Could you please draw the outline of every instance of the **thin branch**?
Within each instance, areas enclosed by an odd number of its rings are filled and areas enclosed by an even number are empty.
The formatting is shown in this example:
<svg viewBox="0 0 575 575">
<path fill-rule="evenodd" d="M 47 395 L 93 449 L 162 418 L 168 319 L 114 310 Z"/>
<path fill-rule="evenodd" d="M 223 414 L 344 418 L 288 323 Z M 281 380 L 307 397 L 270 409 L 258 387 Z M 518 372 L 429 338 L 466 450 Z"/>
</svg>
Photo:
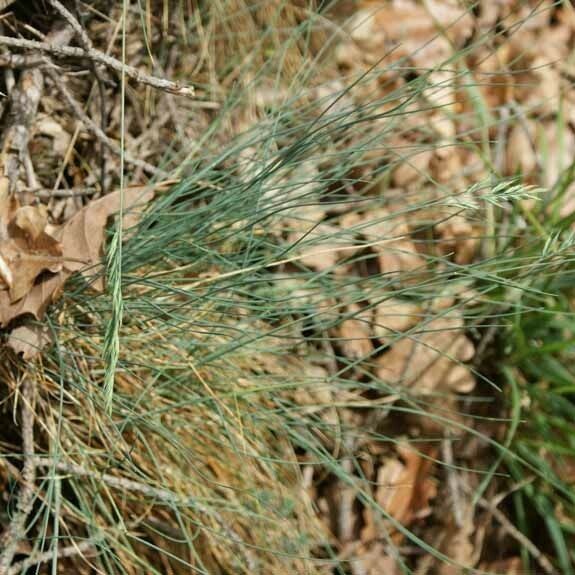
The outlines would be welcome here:
<svg viewBox="0 0 575 575">
<path fill-rule="evenodd" d="M 76 17 L 58 0 L 48 0 L 51 4 L 61 15 L 72 28 L 80 43 L 85 50 L 89 51 L 93 49 L 92 42 L 84 28 Z M 100 127 L 103 133 L 105 131 L 106 124 L 105 120 L 106 118 L 105 94 L 103 80 L 96 64 L 90 60 L 90 67 L 96 79 L 99 90 L 101 118 Z M 106 194 L 106 151 L 107 147 L 105 143 L 100 140 L 100 185 L 102 194 Z"/>
<path fill-rule="evenodd" d="M 0 44 L 11 48 L 35 50 L 57 57 L 68 58 L 85 58 L 107 67 L 118 73 L 123 73 L 132 80 L 172 94 L 184 96 L 194 96 L 194 90 L 193 86 L 186 86 L 166 79 L 155 77 L 123 63 L 117 59 L 93 48 L 89 50 L 82 48 L 66 46 L 59 46 L 51 43 L 17 38 L 1 35 Z"/>
<path fill-rule="evenodd" d="M 43 54 L 16 54 L 8 52 L 0 55 L 0 68 L 11 68 L 22 69 L 42 66 L 46 66 L 46 56 Z"/>
<path fill-rule="evenodd" d="M 22 383 L 21 400 L 22 436 L 24 459 L 22 474 L 22 484 L 15 514 L 2 539 L 3 549 L 0 555 L 0 575 L 6 575 L 11 565 L 19 543 L 26 536 L 26 523 L 33 506 L 35 496 L 36 466 L 34 456 L 34 405 L 36 390 L 36 384 L 33 377 L 25 376 Z"/>
<path fill-rule="evenodd" d="M 44 87 L 43 73 L 37 69 L 30 69 L 23 72 L 17 85 L 11 93 L 10 98 L 10 108 L 9 121 L 6 129 L 2 136 L 4 161 L 3 162 L 3 174 L 9 178 L 10 186 L 10 192 L 14 194 L 20 175 L 20 170 L 24 163 L 30 137 L 30 129 L 36 115 Z"/>
<path fill-rule="evenodd" d="M 526 549 L 529 553 L 539 565 L 543 571 L 549 575 L 557 575 L 557 572 L 551 563 L 547 558 L 535 545 L 532 541 L 514 526 L 504 513 L 493 504 L 484 498 L 480 498 L 478 504 L 492 514 L 502 527 L 507 534 L 517 541 L 522 548 Z"/>
<path fill-rule="evenodd" d="M 9 188 L 11 193 L 15 193 L 20 176 L 21 168 L 25 168 L 29 185 L 35 185 L 36 179 L 34 169 L 29 153 L 28 146 L 30 138 L 30 131 L 35 120 L 44 88 L 44 76 L 41 70 L 34 68 L 24 70 L 20 76 L 18 83 L 10 93 L 10 98 L 8 119 L 1 135 L 3 159 L 3 174 L 9 178 Z M 70 26 L 62 29 L 53 31 L 48 37 L 53 45 L 62 46 L 68 43 L 73 37 L 73 32 Z"/>
<path fill-rule="evenodd" d="M 31 567 L 45 563 L 51 562 L 55 559 L 62 559 L 77 556 L 90 551 L 94 551 L 94 544 L 88 540 L 75 545 L 71 545 L 60 549 L 56 552 L 50 551 L 34 554 L 27 558 L 21 561 L 16 563 L 7 571 L 6 575 L 19 575 L 20 573 L 27 572 Z"/>
<path fill-rule="evenodd" d="M 58 73 L 52 69 L 46 69 L 45 72 L 50 78 L 58 90 L 70 106 L 77 117 L 94 136 L 109 149 L 114 153 L 118 155 L 122 153 L 120 146 L 105 134 L 105 133 L 85 112 L 80 104 L 67 88 Z M 147 162 L 133 157 L 124 151 L 124 157 L 126 162 L 142 169 L 151 174 L 165 178 L 167 173 Z"/>
<path fill-rule="evenodd" d="M 60 189 L 54 190 L 50 188 L 32 187 L 22 188 L 17 192 L 20 194 L 32 194 L 39 199 L 62 198 L 82 197 L 87 196 L 93 196 L 98 191 L 96 187 L 78 187 L 67 189 Z"/>
<path fill-rule="evenodd" d="M 87 51 L 94 49 L 92 43 L 87 33 L 74 16 L 59 0 L 49 0 L 49 2 L 60 14 L 73 30 L 83 48 Z"/>
<path fill-rule="evenodd" d="M 451 497 L 451 502 L 453 510 L 453 514 L 456 525 L 460 528 L 464 525 L 464 516 L 461 493 L 461 481 L 459 476 L 454 467 L 454 462 L 451 437 L 446 439 L 443 439 L 441 444 L 443 459 L 446 465 L 448 485 Z"/>
</svg>

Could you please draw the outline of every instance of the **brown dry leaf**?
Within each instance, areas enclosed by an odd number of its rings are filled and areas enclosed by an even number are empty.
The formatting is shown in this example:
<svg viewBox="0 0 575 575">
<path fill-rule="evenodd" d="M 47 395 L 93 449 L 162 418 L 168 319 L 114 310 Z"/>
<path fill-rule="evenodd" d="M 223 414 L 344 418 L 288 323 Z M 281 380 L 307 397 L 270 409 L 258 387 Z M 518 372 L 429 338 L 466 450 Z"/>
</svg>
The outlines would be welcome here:
<svg viewBox="0 0 575 575">
<path fill-rule="evenodd" d="M 412 0 L 394 0 L 390 2 L 379 0 L 368 0 L 363 3 L 364 9 L 359 14 L 366 20 L 370 15 L 373 19 L 372 27 L 385 38 L 386 43 L 381 47 L 385 50 L 399 43 L 400 54 L 394 54 L 394 59 L 407 54 L 418 66 L 431 67 L 442 62 L 453 50 L 451 43 L 462 45 L 473 32 L 473 19 L 464 7 L 458 6 L 455 2 L 431 0 L 424 6 Z"/>
<path fill-rule="evenodd" d="M 14 216 L 14 222 L 17 227 L 25 233 L 33 240 L 37 240 L 44 231 L 48 223 L 48 213 L 46 208 L 43 204 L 36 206 L 25 206 L 18 208 Z"/>
<path fill-rule="evenodd" d="M 462 363 L 472 360 L 475 351 L 472 342 L 465 336 L 463 320 L 459 312 L 454 311 L 423 324 L 420 329 L 409 337 L 405 337 L 393 345 L 391 349 L 377 360 L 376 376 L 391 384 L 411 387 L 414 392 L 427 393 L 451 391 L 465 393 L 471 392 L 475 385 L 475 380 L 469 368 Z"/>
<path fill-rule="evenodd" d="M 418 253 L 413 241 L 409 240 L 395 240 L 397 241 L 386 242 L 375 249 L 379 255 L 378 259 L 381 274 L 386 276 L 395 275 L 405 272 L 425 271 L 425 259 Z M 403 283 L 408 283 L 415 280 L 415 276 L 406 275 L 399 277 Z"/>
<path fill-rule="evenodd" d="M 11 321 L 17 317 L 27 314 L 31 315 L 37 319 L 41 319 L 48 306 L 59 297 L 62 288 L 69 274 L 63 271 L 61 271 L 39 283 L 35 284 L 29 292 L 21 299 L 15 302 L 11 302 L 7 291 L 0 289 L 0 327 L 5 327 Z"/>
<path fill-rule="evenodd" d="M 446 537 L 441 547 L 441 551 L 452 559 L 456 564 L 442 562 L 439 566 L 438 571 L 438 575 L 458 575 L 466 568 L 472 569 L 476 564 L 482 551 L 482 546 L 478 536 L 482 531 L 482 526 L 475 524 L 475 509 L 470 500 L 466 499 L 459 502 L 461 516 L 459 526 L 456 521 L 450 520 L 444 527 Z"/>
<path fill-rule="evenodd" d="M 102 291 L 104 287 L 104 277 L 97 277 L 101 270 L 101 260 L 106 224 L 109 217 L 119 211 L 121 200 L 121 191 L 117 190 L 89 204 L 73 216 L 63 227 L 59 235 L 61 242 L 65 261 L 64 266 L 65 270 L 70 273 L 79 271 L 96 291 Z M 145 204 L 151 200 L 154 194 L 154 187 L 144 186 L 139 186 L 124 189 L 124 209 L 127 213 L 123 217 L 123 227 L 127 229 L 133 226 L 138 220 L 141 214 L 141 210 L 131 210 L 134 206 Z"/>
<path fill-rule="evenodd" d="M 445 254 L 453 253 L 455 262 L 460 265 L 465 265 L 471 263 L 475 257 L 479 246 L 478 235 L 474 230 L 472 225 L 461 215 L 455 215 L 435 226 L 436 230 L 441 238 L 440 249 Z"/>
<path fill-rule="evenodd" d="M 394 169 L 392 176 L 393 184 L 399 188 L 405 188 L 422 180 L 427 174 L 433 154 L 433 150 L 423 150 L 411 155 L 401 162 L 398 167 Z"/>
<path fill-rule="evenodd" d="M 507 175 L 513 175 L 519 173 L 528 176 L 536 170 L 538 162 L 535 150 L 536 146 L 536 131 L 534 123 L 528 121 L 523 123 L 519 123 L 511 128 L 507 144 L 506 161 Z"/>
<path fill-rule="evenodd" d="M 520 557 L 511 557 L 513 558 L 504 559 L 489 563 L 484 563 L 480 565 L 480 569 L 482 572 L 501 575 L 521 575 L 525 573 L 522 561 Z"/>
<path fill-rule="evenodd" d="M 36 123 L 35 128 L 37 132 L 52 139 L 52 150 L 58 155 L 63 157 L 68 149 L 71 140 L 71 136 L 58 122 L 51 117 L 46 116 Z"/>
<path fill-rule="evenodd" d="M 30 292 L 38 277 L 45 271 L 58 272 L 62 266 L 62 253 L 60 244 L 45 233 L 38 241 L 28 243 L 18 239 L 11 239 L 0 244 L 0 257 L 9 269 L 11 273 L 8 282 L 4 277 L 4 282 L 9 291 L 9 296 L 12 303 L 17 302 Z"/>
<path fill-rule="evenodd" d="M 9 298 L 11 303 L 16 302 L 25 296 L 32 288 L 38 276 L 45 271 L 58 272 L 62 267 L 62 252 L 59 242 L 45 232 L 45 228 L 47 224 L 47 213 L 44 206 L 33 206 L 17 207 L 17 202 L 5 192 L 0 194 L 0 215 L 3 219 L 2 226 L 4 234 L 0 242 L 0 274 L 3 284 L 0 289 L 9 290 Z"/>
<path fill-rule="evenodd" d="M 0 180 L 0 222 L 5 224 L 6 234 L 0 242 L 0 278 L 5 288 L 0 290 L 0 326 L 4 327 L 17 317 L 28 314 L 40 320 L 47 307 L 59 296 L 66 281 L 73 272 L 82 271 L 89 281 L 99 268 L 105 229 L 108 218 L 120 209 L 120 190 L 116 191 L 86 206 L 67 223 L 54 231 L 54 236 L 47 233 L 47 219 L 44 209 L 39 207 L 16 208 L 13 199 L 2 190 L 6 187 Z M 127 211 L 137 204 L 148 202 L 153 196 L 155 187 L 135 187 L 124 190 L 124 206 Z M 123 226 L 128 229 L 137 222 L 140 212 L 130 211 L 124 215 Z M 99 277 L 94 288 L 103 289 L 103 280 Z M 53 275 L 42 278 L 44 271 L 51 271 Z M 89 272 L 85 271 L 86 266 L 90 268 Z"/>
<path fill-rule="evenodd" d="M 555 121 L 551 121 L 541 131 L 540 137 L 543 142 L 544 156 L 541 163 L 544 165 L 544 185 L 550 187 L 554 185 L 558 182 L 561 175 L 570 165 L 575 155 L 575 136 L 569 127 L 562 127 Z"/>
<path fill-rule="evenodd" d="M 21 354 L 23 359 L 28 360 L 33 358 L 39 354 L 43 349 L 51 343 L 50 333 L 47 327 L 38 325 L 25 325 L 15 328 L 10 334 L 7 344 L 16 354 Z"/>
<path fill-rule="evenodd" d="M 400 575 L 402 571 L 397 561 L 387 554 L 383 543 L 376 541 L 369 545 L 357 544 L 353 544 L 344 549 L 344 556 L 350 556 L 349 564 L 353 575 Z"/>
<path fill-rule="evenodd" d="M 305 221 L 301 225 L 295 227 L 302 228 L 289 234 L 289 240 L 292 244 L 301 240 L 302 244 L 298 252 L 297 260 L 307 267 L 319 271 L 331 270 L 335 269 L 340 258 L 349 255 L 352 244 L 347 238 L 342 229 L 337 226 L 322 223 L 316 224 L 309 221 Z"/>
<path fill-rule="evenodd" d="M 425 260 L 418 252 L 416 247 L 410 236 L 410 231 L 409 227 L 403 218 L 384 209 L 383 208 L 373 210 L 368 214 L 353 214 L 353 218 L 342 220 L 344 227 L 349 230 L 350 226 L 354 226 L 356 233 L 361 234 L 378 256 L 378 261 L 381 274 L 389 275 L 418 270 L 423 270 L 425 266 Z M 409 276 L 405 276 L 405 281 L 409 281 Z"/>
<path fill-rule="evenodd" d="M 408 445 L 398 446 L 398 454 L 403 462 L 395 458 L 389 459 L 378 469 L 376 500 L 381 507 L 392 517 L 403 525 L 408 527 L 414 520 L 426 516 L 430 511 L 429 501 L 436 496 L 437 490 L 435 482 L 431 477 L 433 452 L 426 453 L 430 457 L 424 457 Z M 362 531 L 362 541 L 369 541 L 378 538 L 379 528 L 373 516 L 373 510 L 366 508 L 365 513 L 366 526 Z M 395 537 L 401 539 L 401 535 L 396 531 Z"/>
<path fill-rule="evenodd" d="M 348 307 L 347 312 L 354 315 L 354 317 L 344 320 L 335 331 L 335 337 L 345 356 L 353 360 L 369 357 L 373 350 L 373 344 L 371 338 L 371 331 L 370 326 L 371 322 L 370 311 L 362 312 L 358 305 L 354 304 Z"/>
<path fill-rule="evenodd" d="M 373 326 L 373 330 L 374 336 L 380 339 L 384 342 L 388 342 L 399 334 L 408 330 L 418 324 L 422 317 L 422 309 L 418 304 L 397 298 L 390 298 L 378 304 L 375 309 L 375 316 Z"/>
</svg>

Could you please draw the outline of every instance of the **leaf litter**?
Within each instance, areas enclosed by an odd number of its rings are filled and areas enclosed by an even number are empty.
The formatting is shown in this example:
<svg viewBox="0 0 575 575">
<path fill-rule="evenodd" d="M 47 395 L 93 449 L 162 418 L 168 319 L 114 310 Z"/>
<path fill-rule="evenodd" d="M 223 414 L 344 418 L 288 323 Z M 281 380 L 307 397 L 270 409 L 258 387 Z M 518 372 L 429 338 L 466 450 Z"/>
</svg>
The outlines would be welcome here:
<svg viewBox="0 0 575 575">
<path fill-rule="evenodd" d="M 122 197 L 125 211 L 123 225 L 127 228 L 134 227 L 142 207 L 153 198 L 155 191 L 153 186 L 138 186 L 116 191 L 88 204 L 63 225 L 55 226 L 49 224 L 46 207 L 42 205 L 19 206 L 17 200 L 10 196 L 6 184 L 0 199 L 1 226 L 5 232 L 0 244 L 0 272 L 2 283 L 0 287 L 0 326 L 5 327 L 15 320 L 25 315 L 41 320 L 48 306 L 60 297 L 66 281 L 75 272 L 79 272 L 93 289 L 101 292 L 104 288 L 101 263 L 107 223 L 110 217 L 119 211 Z M 26 355 L 30 358 L 31 351 L 27 350 Z M 139 207 L 139 211 L 133 211 L 135 206 Z"/>
<path fill-rule="evenodd" d="M 571 68 L 568 48 L 572 43 L 575 27 L 572 10 L 554 8 L 550 2 L 480 2 L 473 15 L 462 3 L 451 1 L 373 0 L 355 3 L 351 19 L 337 23 L 345 32 L 334 51 L 338 70 L 321 89 L 336 92 L 348 78 L 381 63 L 386 70 L 337 99 L 337 112 L 382 97 L 381 112 L 396 105 L 384 97 L 410 82 L 409 76 L 426 77 L 426 86 L 417 103 L 407 106 L 400 128 L 389 119 L 375 120 L 373 130 L 390 128 L 388 150 L 377 150 L 377 160 L 391 165 L 389 182 L 371 192 L 394 200 L 365 212 L 356 208 L 353 199 L 334 205 L 319 202 L 291 208 L 282 228 L 271 233 L 293 246 L 294 262 L 306 270 L 361 280 L 377 274 L 386 285 L 378 292 L 350 298 L 339 292 L 329 301 L 319 299 L 304 281 L 290 277 L 292 295 L 338 325 L 329 328 L 329 345 L 333 361 L 318 361 L 294 362 L 293 371 L 301 370 L 322 382 L 345 367 L 354 379 L 370 378 L 394 392 L 384 398 L 387 406 L 406 399 L 425 400 L 430 412 L 454 405 L 474 391 L 478 383 L 471 366 L 476 351 L 461 309 L 447 310 L 466 298 L 458 288 L 419 299 L 404 296 L 404 292 L 438 270 L 429 262 L 440 255 L 460 267 L 473 263 L 482 254 L 484 225 L 438 203 L 427 210 L 409 211 L 409 205 L 429 196 L 432 183 L 460 191 L 484 177 L 480 156 L 465 146 L 452 145 L 459 137 L 469 145 L 477 135 L 475 109 L 482 106 L 489 140 L 498 137 L 505 144 L 493 160 L 502 175 L 514 175 L 521 169 L 526 182 L 554 186 L 573 155 Z M 27 360 L 51 340 L 44 326 L 24 322 L 27 316 L 41 321 L 49 305 L 60 298 L 68 277 L 78 272 L 96 293 L 104 289 L 102 258 L 108 220 L 119 210 L 120 191 L 97 194 L 117 187 L 118 159 L 109 155 L 103 171 L 77 157 L 96 157 L 100 141 L 86 126 L 75 128 L 77 120 L 54 91 L 45 87 L 29 145 L 36 174 L 31 179 L 22 165 L 15 195 L 8 177 L 0 179 L 0 325 L 9 330 L 8 345 Z M 453 494 L 436 459 L 442 456 L 432 447 L 412 447 L 423 432 L 441 440 L 446 430 L 417 418 L 389 433 L 401 440 L 395 447 L 381 448 L 381 442 L 367 440 L 352 446 L 373 486 L 373 499 L 394 519 L 421 534 L 438 531 L 437 546 L 468 568 L 518 570 L 517 556 L 493 561 L 481 559 L 481 542 L 473 538 L 474 527 L 493 520 L 466 506 L 460 522 L 452 519 Z M 404 537 L 378 514 L 358 501 L 354 490 L 332 478 L 329 496 L 314 486 L 314 496 L 329 528 L 341 539 L 341 556 L 349 558 L 353 574 L 401 573 L 390 544 L 407 545 Z M 126 142 L 133 158 L 162 156 L 154 147 L 173 139 L 176 130 L 193 141 L 211 121 L 210 112 L 192 107 L 194 120 L 177 128 L 165 96 L 151 95 L 147 106 L 168 111 L 155 115 L 128 109 Z M 374 391 L 372 398 L 379 414 L 374 420 L 333 407 L 355 396 L 320 387 L 298 390 L 296 401 L 331 425 L 347 418 L 360 426 L 387 429 L 381 393 Z M 154 185 L 136 185 L 124 189 L 126 229 L 136 224 L 139 212 L 154 196 Z M 495 38 L 473 49 L 462 67 L 443 65 L 473 38 L 497 26 L 509 33 L 505 42 Z M 69 197 L 50 195 L 46 205 L 36 202 L 44 191 L 53 189 L 55 171 L 60 170 L 72 192 Z M 255 109 L 271 105 L 283 95 L 271 89 L 255 94 Z M 118 137 L 121 109 L 115 96 L 106 133 Z M 306 162 L 309 180 L 319 177 L 325 168 L 319 159 Z M 256 117 L 251 109 L 235 119 L 241 132 Z M 68 81 L 88 100 L 87 83 L 71 76 Z M 129 175 L 136 183 L 145 180 L 142 166 L 130 166 Z M 570 187 L 561 210 L 572 213 L 575 193 Z M 553 118 L 560 104 L 570 122 L 563 126 Z M 282 373 L 272 357 L 261 358 L 268 371 Z M 136 62 L 144 50 L 140 41 L 129 46 Z M 501 113 L 499 134 L 487 116 Z M 459 479 L 474 483 L 472 474 L 452 471 Z M 243 171 L 262 169 L 246 159 Z M 182 67 L 201 65 L 191 57 Z M 288 64 L 296 72 L 300 55 Z M 339 528 L 334 527 L 333 513 L 339 513 Z M 442 565 L 439 574 L 457 573 Z M 376 164 L 365 164 L 366 178 Z M 273 193 L 265 197 L 270 203 L 278 198 Z M 462 450 L 458 464 L 469 457 Z M 93 114 L 100 104 L 90 101 Z M 320 483 L 313 472 L 310 481 Z"/>
</svg>

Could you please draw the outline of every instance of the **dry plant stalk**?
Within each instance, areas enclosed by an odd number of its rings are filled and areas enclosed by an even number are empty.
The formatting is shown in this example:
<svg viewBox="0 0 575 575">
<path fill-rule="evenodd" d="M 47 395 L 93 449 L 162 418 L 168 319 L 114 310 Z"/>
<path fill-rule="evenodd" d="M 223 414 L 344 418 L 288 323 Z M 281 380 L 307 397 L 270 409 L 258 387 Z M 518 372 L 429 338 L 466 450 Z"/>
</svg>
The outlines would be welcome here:
<svg viewBox="0 0 575 575">
<path fill-rule="evenodd" d="M 22 486 L 19 494 L 16 512 L 14 516 L 2 538 L 3 549 L 0 554 L 0 575 L 6 575 L 11 565 L 19 543 L 26 536 L 26 523 L 34 502 L 36 477 L 36 464 L 34 460 L 35 447 L 34 436 L 34 408 L 36 392 L 36 383 L 33 376 L 25 374 L 21 386 L 21 425 L 24 463 L 22 473 Z"/>
<path fill-rule="evenodd" d="M 89 50 L 66 46 L 59 46 L 53 43 L 9 37 L 2 35 L 0 39 L 0 45 L 13 48 L 33 50 L 56 57 L 63 57 L 85 59 L 105 66 L 118 73 L 122 73 L 135 82 L 176 95 L 185 96 L 193 96 L 195 92 L 193 86 L 185 86 L 173 81 L 152 76 L 124 63 L 117 59 L 93 48 Z"/>
</svg>

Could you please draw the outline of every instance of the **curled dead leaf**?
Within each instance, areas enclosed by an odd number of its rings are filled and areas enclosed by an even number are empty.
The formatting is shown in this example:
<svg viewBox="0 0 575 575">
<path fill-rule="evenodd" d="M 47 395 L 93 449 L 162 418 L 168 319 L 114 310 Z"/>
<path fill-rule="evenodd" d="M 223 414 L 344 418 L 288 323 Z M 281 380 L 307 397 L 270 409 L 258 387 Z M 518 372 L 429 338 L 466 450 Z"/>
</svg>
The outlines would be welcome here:
<svg viewBox="0 0 575 575">
<path fill-rule="evenodd" d="M 34 285 L 28 293 L 18 301 L 12 302 L 7 291 L 0 290 L 0 327 L 5 327 L 14 319 L 24 315 L 29 314 L 36 319 L 41 319 L 49 305 L 58 298 L 65 282 L 70 275 L 62 271 L 52 276 L 46 278 L 42 281 Z"/>
<path fill-rule="evenodd" d="M 74 272 L 81 271 L 89 282 L 101 268 L 101 259 L 107 219 L 119 210 L 121 199 L 120 191 L 116 191 L 88 205 L 77 213 L 69 222 L 58 228 L 52 228 L 48 224 L 45 208 L 40 206 L 19 207 L 16 202 L 8 193 L 6 184 L 0 178 L 0 223 L 5 233 L 0 239 L 0 326 L 5 327 L 15 318 L 28 314 L 37 319 L 41 319 L 48 305 L 58 298 L 68 277 Z M 124 190 L 124 207 L 126 211 L 123 221 L 124 228 L 129 228 L 137 222 L 142 212 L 133 207 L 147 203 L 153 196 L 155 187 L 135 187 Z M 97 278 L 94 287 L 100 291 L 103 287 L 103 278 Z"/>
<path fill-rule="evenodd" d="M 0 218 L 3 218 L 3 229 L 5 234 L 0 243 L 0 274 L 4 289 L 9 291 L 9 299 L 12 304 L 24 297 L 32 288 L 38 277 L 45 271 L 56 272 L 60 270 L 62 265 L 62 252 L 60 244 L 57 240 L 44 231 L 48 222 L 47 212 L 45 206 L 31 206 L 17 207 L 17 203 L 4 193 L 0 198 L 0 203 L 4 204 L 0 210 Z"/>
<path fill-rule="evenodd" d="M 38 133 L 51 138 L 53 143 L 53 149 L 56 154 L 63 157 L 68 149 L 71 139 L 70 135 L 60 124 L 50 117 L 45 117 L 38 121 L 35 127 Z"/>
<path fill-rule="evenodd" d="M 16 226 L 33 240 L 37 240 L 44 231 L 48 223 L 48 213 L 46 207 L 43 205 L 38 205 L 36 206 L 26 206 L 20 207 L 16 210 L 13 221 Z"/>
<path fill-rule="evenodd" d="M 34 359 L 42 350 L 52 342 L 49 331 L 47 327 L 35 324 L 36 325 L 24 325 L 13 329 L 9 336 L 7 344 L 16 354 L 21 355 L 24 360 Z"/>
</svg>

